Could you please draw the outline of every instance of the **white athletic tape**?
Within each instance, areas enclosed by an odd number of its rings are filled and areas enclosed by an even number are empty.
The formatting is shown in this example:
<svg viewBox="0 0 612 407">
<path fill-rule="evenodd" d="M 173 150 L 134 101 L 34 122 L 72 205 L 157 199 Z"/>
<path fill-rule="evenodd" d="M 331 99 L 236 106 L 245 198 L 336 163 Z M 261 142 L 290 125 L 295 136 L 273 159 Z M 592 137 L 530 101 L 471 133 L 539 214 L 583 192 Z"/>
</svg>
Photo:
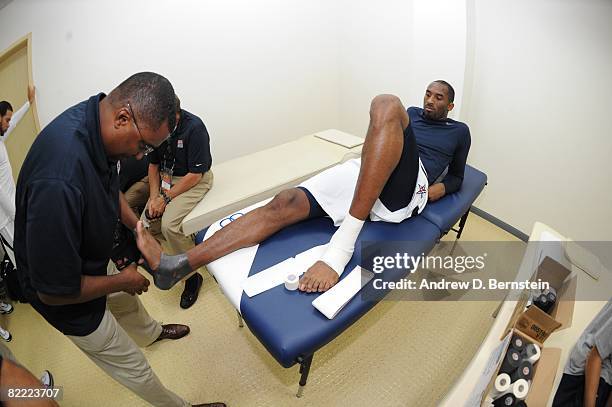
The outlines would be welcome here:
<svg viewBox="0 0 612 407">
<path fill-rule="evenodd" d="M 331 238 L 329 245 L 321 260 L 333 269 L 339 276 L 343 273 L 344 269 L 350 260 L 353 254 L 356 240 L 365 222 L 347 214 L 341 225 Z"/>
</svg>

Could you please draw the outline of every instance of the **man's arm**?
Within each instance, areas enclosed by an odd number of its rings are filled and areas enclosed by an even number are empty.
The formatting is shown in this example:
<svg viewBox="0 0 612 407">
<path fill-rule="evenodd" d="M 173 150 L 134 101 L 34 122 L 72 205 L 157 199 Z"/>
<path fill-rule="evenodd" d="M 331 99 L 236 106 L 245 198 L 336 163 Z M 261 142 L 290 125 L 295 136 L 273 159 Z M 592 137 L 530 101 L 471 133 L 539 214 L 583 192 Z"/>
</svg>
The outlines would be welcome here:
<svg viewBox="0 0 612 407">
<path fill-rule="evenodd" d="M 134 263 L 118 274 L 107 276 L 89 276 L 85 275 L 81 277 L 81 285 L 79 293 L 74 296 L 64 296 L 44 294 L 37 290 L 37 294 L 40 300 L 47 305 L 53 306 L 83 303 L 102 297 L 115 292 L 125 291 L 131 294 L 140 294 L 148 290 L 149 281 L 138 272 Z"/>
<path fill-rule="evenodd" d="M 600 355 L 596 346 L 593 346 L 587 358 L 585 366 L 585 376 L 584 399 L 584 407 L 595 407 L 601 372 L 602 360 Z"/>
<path fill-rule="evenodd" d="M 455 151 L 453 158 L 449 165 L 447 174 L 446 175 L 442 182 L 430 185 L 428 192 L 428 197 L 431 202 L 435 201 L 448 194 L 458 191 L 463 181 L 466 163 L 471 143 L 471 137 L 468 129 L 466 129 L 466 136 L 463 138 Z"/>
<path fill-rule="evenodd" d="M 35 86 L 28 86 L 28 101 L 17 111 L 13 115 L 9 127 L 4 135 L 5 141 L 20 121 L 25 115 L 33 103 L 35 98 Z"/>
<path fill-rule="evenodd" d="M 123 192 L 120 192 L 120 214 L 121 222 L 127 227 L 132 230 L 134 230 L 139 219 L 132 209 L 127 201 Z"/>
<path fill-rule="evenodd" d="M 181 194 L 189 190 L 200 182 L 203 174 L 199 173 L 188 173 L 177 183 L 171 187 L 171 189 L 165 193 L 171 200 L 175 198 Z M 156 217 L 161 216 L 164 212 L 167 204 L 163 196 L 159 194 L 152 203 L 155 215 L 151 217 Z"/>
<path fill-rule="evenodd" d="M 148 169 L 148 176 L 150 192 L 149 197 L 149 203 L 147 209 L 150 217 L 155 218 L 160 216 L 164 213 L 160 211 L 160 198 L 163 203 L 163 197 L 160 196 L 160 183 L 161 185 L 160 175 L 159 164 L 155 163 L 150 163 Z"/>
<path fill-rule="evenodd" d="M 202 173 L 193 173 L 189 172 L 181 180 L 174 185 L 172 187 L 166 194 L 172 199 L 189 190 L 193 187 L 199 183 L 203 175 Z"/>
<path fill-rule="evenodd" d="M 2 395 L 6 397 L 2 402 L 7 407 L 19 406 L 26 407 L 51 407 L 58 406 L 57 402 L 50 398 L 30 398 L 32 399 L 12 397 L 7 395 L 8 389 L 43 389 L 43 384 L 26 369 L 5 358 L 0 358 L 0 388 L 2 391 Z"/>
</svg>

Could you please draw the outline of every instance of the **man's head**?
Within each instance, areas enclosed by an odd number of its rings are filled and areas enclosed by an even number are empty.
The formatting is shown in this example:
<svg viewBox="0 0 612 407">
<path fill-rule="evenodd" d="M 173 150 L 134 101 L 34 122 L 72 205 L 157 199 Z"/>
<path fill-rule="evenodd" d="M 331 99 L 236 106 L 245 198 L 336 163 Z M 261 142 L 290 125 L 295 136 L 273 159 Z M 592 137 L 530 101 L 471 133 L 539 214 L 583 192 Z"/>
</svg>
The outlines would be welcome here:
<svg viewBox="0 0 612 407">
<path fill-rule="evenodd" d="M 13 107 L 9 102 L 5 101 L 0 101 L 0 123 L 1 121 L 0 130 L 0 135 L 4 134 L 8 130 L 13 113 Z"/>
<path fill-rule="evenodd" d="M 162 76 L 151 72 L 141 72 L 131 76 L 114 89 L 100 104 L 100 123 L 103 140 L 108 155 L 115 159 L 132 156 L 140 159 L 154 147 L 158 147 L 164 141 L 174 129 L 176 124 L 174 89 L 168 80 Z"/>
<path fill-rule="evenodd" d="M 445 119 L 454 106 L 454 99 L 455 93 L 453 87 L 447 82 L 443 80 L 436 80 L 429 85 L 426 91 L 423 102 L 424 116 L 429 119 L 434 120 L 440 120 Z"/>
</svg>

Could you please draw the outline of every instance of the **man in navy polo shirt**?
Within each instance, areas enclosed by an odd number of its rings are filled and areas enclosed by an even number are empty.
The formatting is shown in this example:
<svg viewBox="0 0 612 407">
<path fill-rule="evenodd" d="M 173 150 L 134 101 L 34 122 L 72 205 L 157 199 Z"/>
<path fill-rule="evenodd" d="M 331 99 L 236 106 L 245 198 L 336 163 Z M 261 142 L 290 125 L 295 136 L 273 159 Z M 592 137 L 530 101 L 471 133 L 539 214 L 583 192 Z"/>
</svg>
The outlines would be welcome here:
<svg viewBox="0 0 612 407">
<path fill-rule="evenodd" d="M 147 291 L 148 280 L 139 273 L 134 262 L 117 273 L 109 260 L 113 247 L 115 226 L 119 217 L 130 230 L 134 228 L 138 219 L 119 192 L 117 160 L 131 156 L 140 159 L 168 137 L 175 125 L 175 97 L 173 87 L 167 79 L 155 73 L 145 72 L 133 75 L 122 83 L 107 96 L 101 93 L 68 109 L 43 129 L 31 147 L 20 172 L 16 189 L 15 251 L 20 283 L 30 303 L 48 322 L 65 335 L 93 361 L 113 378 L 155 406 L 186 406 L 190 404 L 163 386 L 138 348 L 162 339 L 177 339 L 190 332 L 186 325 L 161 325 L 150 317 L 135 295 Z"/>
<path fill-rule="evenodd" d="M 151 217 L 149 230 L 158 241 L 165 241 L 165 246 L 170 254 L 184 253 L 195 246 L 193 235 L 184 235 L 181 222 L 203 198 L 213 185 L 213 175 L 210 169 L 212 164 L 209 134 L 202 120 L 197 116 L 181 108 L 178 96 L 176 102 L 176 111 L 177 128 L 168 140 L 150 154 L 150 162 L 148 170 L 149 192 L 150 199 L 147 204 L 147 211 L 142 218 Z M 185 287 L 180 300 L 180 308 L 187 309 L 196 302 L 204 278 L 198 272 L 185 281 Z"/>
</svg>

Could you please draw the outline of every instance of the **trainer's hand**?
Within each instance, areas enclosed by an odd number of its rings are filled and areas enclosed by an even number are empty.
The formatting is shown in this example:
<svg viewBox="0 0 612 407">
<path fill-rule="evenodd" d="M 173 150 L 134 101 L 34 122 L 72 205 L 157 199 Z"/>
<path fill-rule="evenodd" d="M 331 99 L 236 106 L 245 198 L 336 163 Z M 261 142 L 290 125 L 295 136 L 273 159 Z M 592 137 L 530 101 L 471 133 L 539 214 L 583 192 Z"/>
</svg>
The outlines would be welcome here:
<svg viewBox="0 0 612 407">
<path fill-rule="evenodd" d="M 444 184 L 440 182 L 429 186 L 428 191 L 428 200 L 431 202 L 437 201 L 445 195 L 445 188 Z"/>
<path fill-rule="evenodd" d="M 121 276 L 123 285 L 123 291 L 132 295 L 138 294 L 139 295 L 144 292 L 148 291 L 148 287 L 150 283 L 148 279 L 143 276 L 137 271 L 137 267 L 135 263 L 133 263 L 121 271 L 119 275 Z"/>
<path fill-rule="evenodd" d="M 337 283 L 339 279 L 338 274 L 325 263 L 321 261 L 317 261 L 314 265 L 309 268 L 300 279 L 299 290 L 309 292 L 322 292 L 326 291 Z"/>
</svg>

